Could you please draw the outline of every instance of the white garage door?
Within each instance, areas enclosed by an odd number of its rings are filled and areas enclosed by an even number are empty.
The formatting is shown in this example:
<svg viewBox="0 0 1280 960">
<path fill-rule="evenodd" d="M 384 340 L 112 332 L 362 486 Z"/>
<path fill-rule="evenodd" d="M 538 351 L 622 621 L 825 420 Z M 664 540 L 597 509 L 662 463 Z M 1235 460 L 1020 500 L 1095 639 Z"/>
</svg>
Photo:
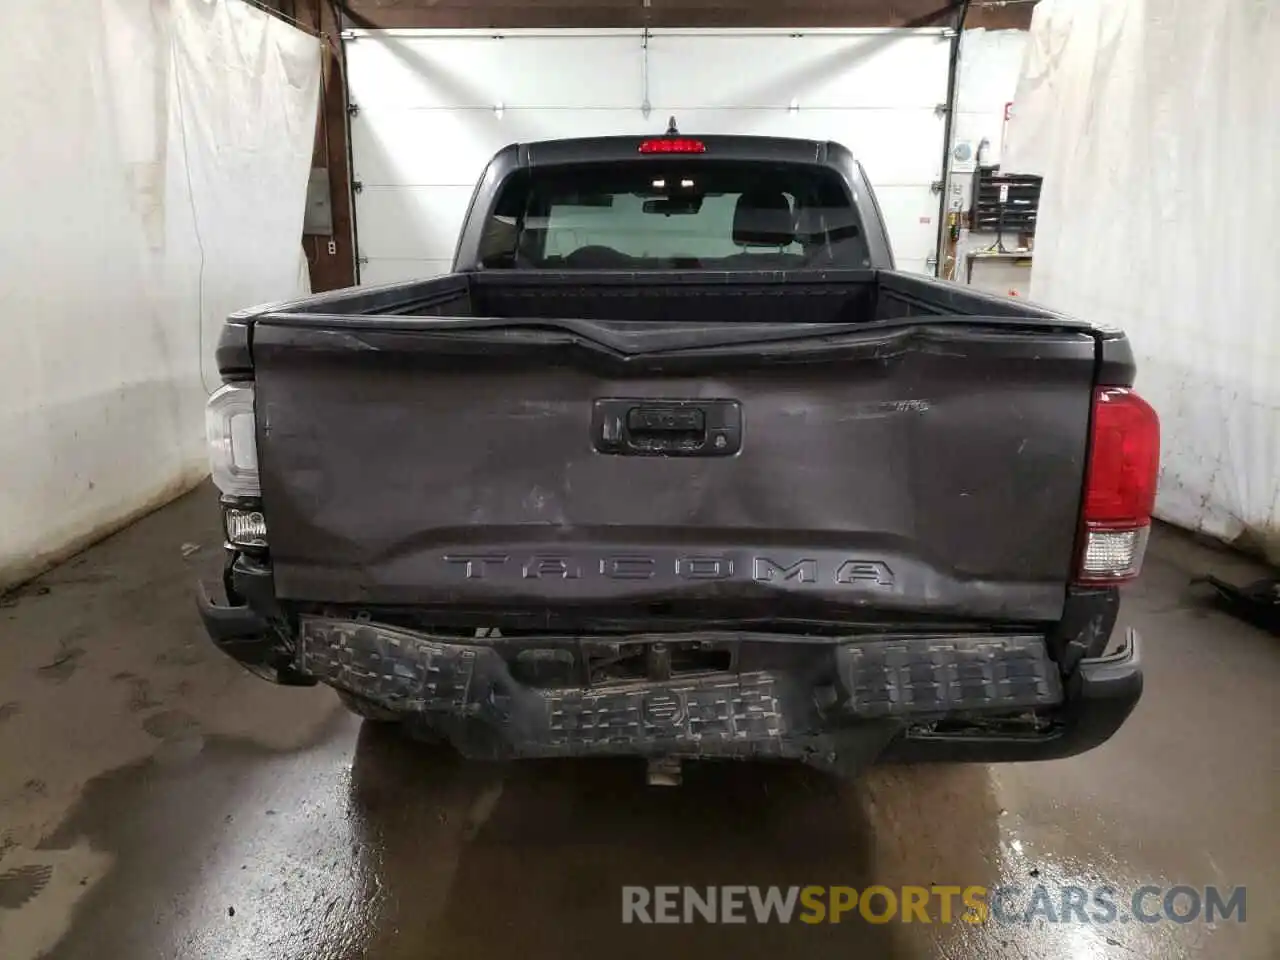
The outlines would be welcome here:
<svg viewBox="0 0 1280 960">
<path fill-rule="evenodd" d="M 489 158 L 507 143 L 555 138 L 660 133 L 673 114 L 683 132 L 789 136 L 842 142 L 860 158 L 877 192 L 900 268 L 928 274 L 936 242 L 938 201 L 930 185 L 939 178 L 945 123 L 935 108 L 946 101 L 949 43 L 942 30 L 807 31 L 800 35 L 761 30 L 654 30 L 645 38 L 641 31 L 512 31 L 501 36 L 479 31 L 388 30 L 350 32 L 346 46 L 350 100 L 358 109 L 351 122 L 356 222 L 362 284 L 420 277 L 447 272 L 472 187 Z"/>
</svg>

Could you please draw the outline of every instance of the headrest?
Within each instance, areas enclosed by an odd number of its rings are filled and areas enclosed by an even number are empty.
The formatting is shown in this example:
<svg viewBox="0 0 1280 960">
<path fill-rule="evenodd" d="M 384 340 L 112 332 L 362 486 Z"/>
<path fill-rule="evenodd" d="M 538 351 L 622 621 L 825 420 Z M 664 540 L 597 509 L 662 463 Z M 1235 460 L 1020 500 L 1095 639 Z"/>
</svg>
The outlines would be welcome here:
<svg viewBox="0 0 1280 960">
<path fill-rule="evenodd" d="M 818 209 L 798 206 L 795 212 L 795 233 L 798 240 L 803 243 L 815 242 L 824 231 L 822 211 Z"/>
<path fill-rule="evenodd" d="M 736 245 L 747 246 L 783 247 L 793 243 L 795 234 L 793 216 L 787 197 L 780 191 L 755 190 L 742 193 L 736 204 L 733 228 L 733 240 Z"/>
</svg>

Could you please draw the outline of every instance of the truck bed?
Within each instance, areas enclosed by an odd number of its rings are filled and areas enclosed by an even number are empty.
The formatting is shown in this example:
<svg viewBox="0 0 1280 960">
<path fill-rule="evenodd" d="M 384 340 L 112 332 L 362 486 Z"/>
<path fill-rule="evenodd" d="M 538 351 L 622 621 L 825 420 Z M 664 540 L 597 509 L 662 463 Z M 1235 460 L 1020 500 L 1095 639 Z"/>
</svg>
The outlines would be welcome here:
<svg viewBox="0 0 1280 960">
<path fill-rule="evenodd" d="M 417 281 L 345 289 L 233 315 L 230 322 L 245 322 L 259 316 L 287 314 L 330 317 L 419 317 L 473 319 L 573 319 L 652 322 L 657 318 L 679 323 L 804 322 L 870 323 L 910 316 L 970 316 L 1097 333 L 1096 327 L 1030 304 L 965 289 L 918 275 L 882 270 L 743 272 L 679 271 L 665 270 L 640 273 L 524 271 L 463 272 Z M 797 316 L 796 304 L 803 304 L 804 316 Z"/>
<path fill-rule="evenodd" d="M 277 595 L 283 603 L 341 605 L 380 612 L 411 609 L 431 623 L 568 627 L 587 622 L 650 626 L 665 620 L 717 624 L 874 623 L 1030 624 L 1059 620 L 1073 565 L 1093 387 L 1103 366 L 1131 366 L 1126 343 L 1112 334 L 1044 310 L 889 271 L 789 274 L 588 274 L 507 272 L 465 274 L 323 296 L 232 318 L 218 355 L 225 376 L 250 368 L 255 381 L 261 482 Z"/>
</svg>

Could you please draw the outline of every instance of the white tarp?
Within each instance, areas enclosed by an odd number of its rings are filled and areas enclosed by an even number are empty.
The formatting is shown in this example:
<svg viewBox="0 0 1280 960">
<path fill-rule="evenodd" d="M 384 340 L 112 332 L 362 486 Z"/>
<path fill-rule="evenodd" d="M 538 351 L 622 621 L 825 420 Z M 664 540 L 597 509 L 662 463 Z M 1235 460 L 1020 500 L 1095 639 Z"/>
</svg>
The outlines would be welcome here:
<svg viewBox="0 0 1280 960">
<path fill-rule="evenodd" d="M 1157 515 L 1172 522 L 1231 541 L 1243 538 L 1280 558 L 1280 271 L 1277 267 L 1280 185 L 1275 170 L 1280 151 L 1280 4 L 1267 0 L 1045 0 L 1037 6 L 1003 160 L 1005 169 L 1045 176 L 1031 287 L 1031 298 L 1070 313 L 1125 328 L 1133 343 L 1139 366 L 1137 389 L 1158 409 L 1163 424 L 1163 457 Z"/>
<path fill-rule="evenodd" d="M 321 55 L 319 41 L 238 0 L 11 0 L 0 4 L 0 35 L 7 40 L 0 73 L 7 104 L 0 114 L 0 492 L 0 587 L 39 570 L 42 566 L 198 481 L 205 472 L 202 401 L 216 381 L 211 360 L 220 321 L 231 310 L 300 293 L 301 230 L 318 101 Z"/>
</svg>

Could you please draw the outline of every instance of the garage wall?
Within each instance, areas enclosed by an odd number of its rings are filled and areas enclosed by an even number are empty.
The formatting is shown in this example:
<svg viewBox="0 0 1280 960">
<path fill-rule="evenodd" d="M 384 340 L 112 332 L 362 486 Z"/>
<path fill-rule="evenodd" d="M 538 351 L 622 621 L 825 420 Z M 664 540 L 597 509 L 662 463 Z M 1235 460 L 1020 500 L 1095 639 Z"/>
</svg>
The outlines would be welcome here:
<svg viewBox="0 0 1280 960">
<path fill-rule="evenodd" d="M 1019 29 L 1003 30 L 973 29 L 962 35 L 957 90 L 957 109 L 953 130 L 953 145 L 966 144 L 972 158 L 964 162 L 953 157 L 948 209 L 968 212 L 978 148 L 984 138 L 989 142 L 982 152 L 983 164 L 1000 164 L 1006 105 L 1014 99 L 1027 44 L 1028 31 Z M 971 283 L 980 290 L 1006 295 L 1028 296 L 1030 291 L 1030 264 L 1001 261 L 976 261 Z M 955 267 L 954 279 L 964 280 L 966 251 L 987 249 L 998 241 L 994 232 L 971 232 L 965 228 L 957 244 L 955 259 L 947 268 Z M 1008 234 L 1005 245 L 1012 247 L 1017 238 Z"/>
<path fill-rule="evenodd" d="M 953 145 L 967 144 L 972 158 L 964 162 L 953 158 L 951 172 L 952 196 L 959 201 L 961 210 L 968 211 L 972 176 L 975 168 L 978 148 L 983 139 L 989 141 L 982 154 L 983 164 L 1001 163 L 1005 105 L 1013 101 L 1026 50 L 1028 34 L 1027 30 L 994 30 L 977 29 L 965 31 L 961 38 L 960 57 L 957 84 L 957 106 L 953 126 Z"/>
<path fill-rule="evenodd" d="M 344 60 L 342 54 L 340 14 L 332 0 L 270 0 L 280 8 L 282 16 L 290 18 L 304 29 L 322 38 L 321 103 L 312 167 L 326 169 L 329 183 L 329 208 L 332 234 L 304 235 L 303 244 L 308 260 L 311 288 L 318 292 L 348 287 L 355 283 L 355 259 L 351 201 Z"/>
<path fill-rule="evenodd" d="M 45 0 L 38 4 L 0 3 L 0 36 L 14 39 L 0 60 L 0 86 L 7 94 L 0 159 L 0 352 L 0 588 L 29 576 L 185 489 L 206 475 L 202 408 L 207 386 L 216 384 L 211 358 L 221 318 L 233 309 L 305 290 L 305 265 L 299 240 L 317 105 L 319 54 L 316 40 L 237 0 Z"/>
<path fill-rule="evenodd" d="M 355 199 L 361 282 L 374 283 L 446 272 L 472 189 L 490 156 L 508 143 L 564 137 L 660 133 L 673 114 L 685 132 L 749 134 L 833 139 L 848 145 L 864 163 L 883 209 L 900 267 L 926 274 L 935 248 L 938 200 L 929 187 L 939 178 L 945 123 L 935 108 L 946 101 L 950 41 L 938 30 L 805 31 L 660 29 L 645 34 L 637 30 L 508 31 L 499 36 L 480 31 L 358 30 L 345 46 L 351 99 L 359 108 L 351 123 L 353 175 L 361 187 Z"/>
<path fill-rule="evenodd" d="M 523 28 L 712 27 L 781 27 L 785 28 L 941 26 L 951 24 L 956 13 L 939 0 L 752 0 L 726 5 L 708 0 L 540 0 L 536 3 L 521 3 L 514 0 L 343 0 L 340 12 L 334 0 L 266 0 L 330 40 L 332 49 L 324 68 L 324 117 L 319 134 L 314 165 L 328 167 L 334 236 L 306 239 L 313 288 L 320 291 L 353 284 L 355 273 L 346 128 L 345 65 L 336 48 L 341 28 L 485 28 L 493 31 Z M 966 21 L 967 28 L 996 30 L 1025 29 L 1031 20 L 1032 2 L 972 5 Z"/>
<path fill-rule="evenodd" d="M 1211 4 L 1184 0 L 1045 0 L 1036 11 L 1027 66 L 1020 82 L 1006 156 L 1010 164 L 1045 177 L 1031 296 L 1054 307 L 1127 330 L 1139 363 L 1138 389 L 1156 406 L 1162 420 L 1163 445 L 1157 515 L 1180 525 L 1262 549 L 1280 561 L 1280 273 L 1276 268 L 1276 225 L 1280 217 L 1280 188 L 1275 173 L 1280 143 L 1280 6 L 1239 0 Z"/>
</svg>

